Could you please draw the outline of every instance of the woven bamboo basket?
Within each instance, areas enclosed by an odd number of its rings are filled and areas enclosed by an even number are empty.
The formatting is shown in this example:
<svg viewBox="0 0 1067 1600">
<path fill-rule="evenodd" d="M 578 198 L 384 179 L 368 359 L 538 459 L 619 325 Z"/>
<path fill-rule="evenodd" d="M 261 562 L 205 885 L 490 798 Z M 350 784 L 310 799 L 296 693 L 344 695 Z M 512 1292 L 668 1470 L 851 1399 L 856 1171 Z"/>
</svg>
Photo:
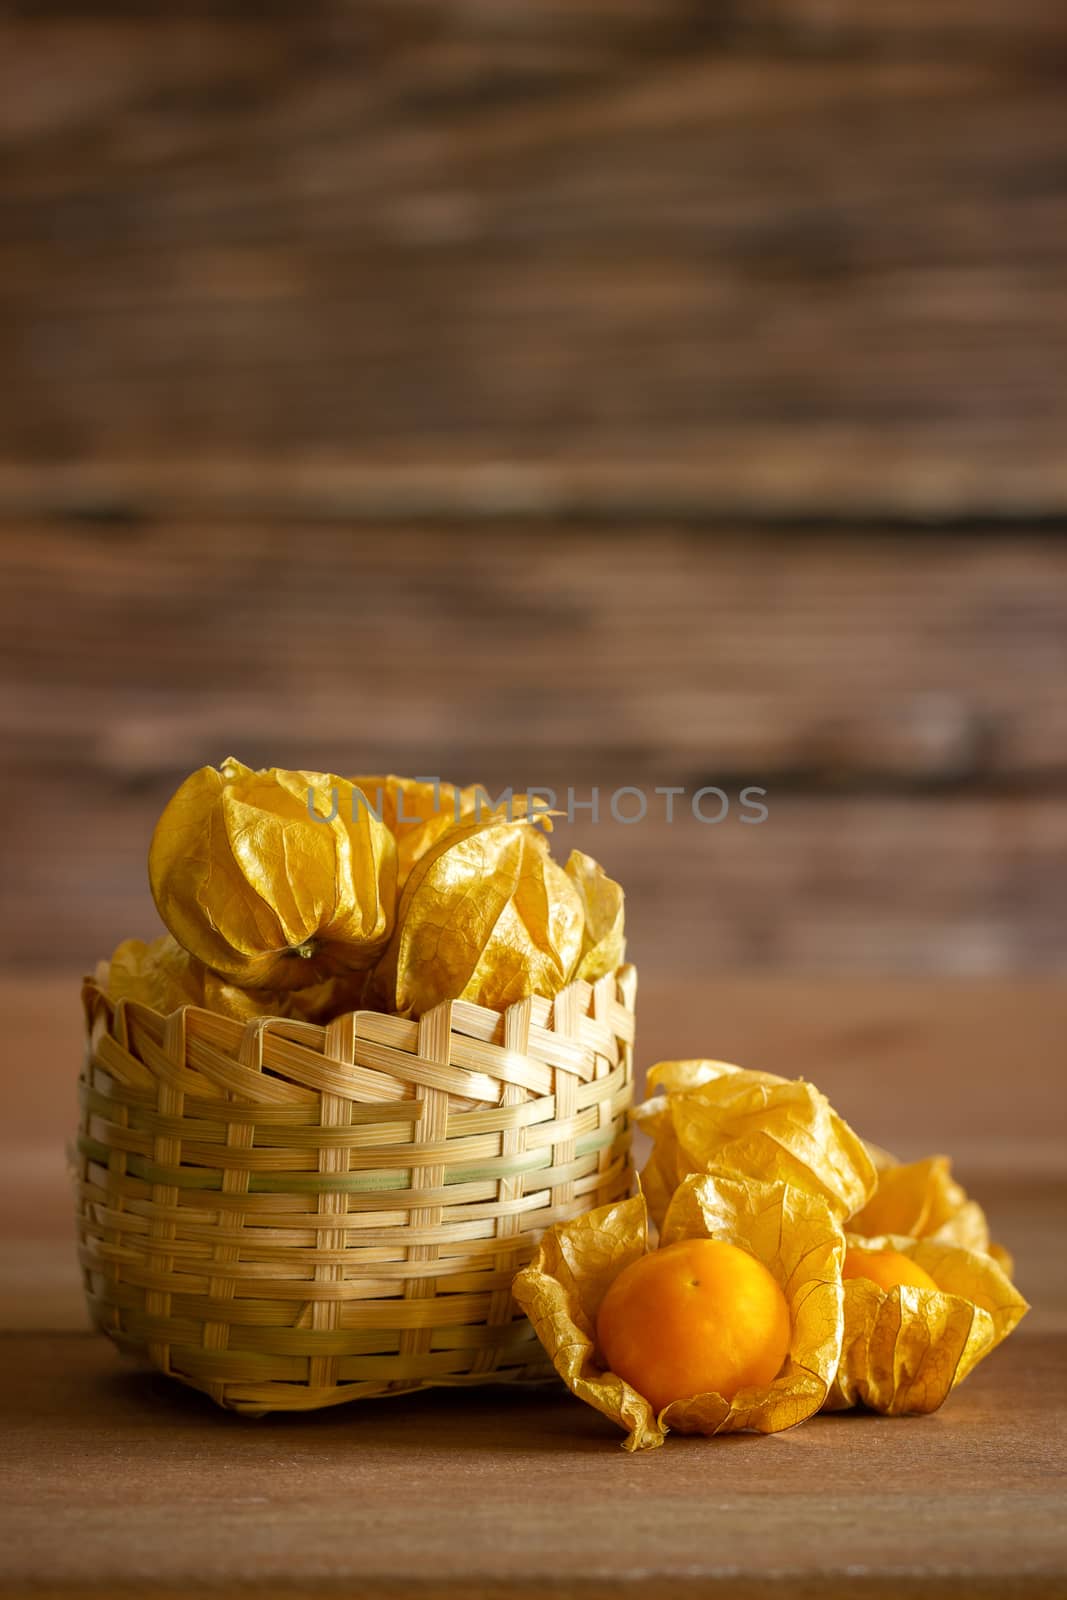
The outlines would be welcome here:
<svg viewBox="0 0 1067 1600">
<path fill-rule="evenodd" d="M 434 1386 L 543 1379 L 552 1371 L 530 1325 L 512 1300 L 510 1283 L 546 1226 L 625 1195 L 632 1185 L 629 1146 L 636 972 L 628 966 L 594 984 L 575 982 L 551 1001 L 532 997 L 499 1012 L 460 1002 L 442 1004 L 416 1022 L 370 1011 L 348 1013 L 325 1027 L 273 1018 L 243 1023 L 191 1006 L 165 1017 L 133 1001 L 110 1002 L 92 980 L 83 989 L 89 1033 L 76 1164 L 80 1258 L 92 1320 L 121 1348 L 241 1413 L 300 1410 Z"/>
</svg>

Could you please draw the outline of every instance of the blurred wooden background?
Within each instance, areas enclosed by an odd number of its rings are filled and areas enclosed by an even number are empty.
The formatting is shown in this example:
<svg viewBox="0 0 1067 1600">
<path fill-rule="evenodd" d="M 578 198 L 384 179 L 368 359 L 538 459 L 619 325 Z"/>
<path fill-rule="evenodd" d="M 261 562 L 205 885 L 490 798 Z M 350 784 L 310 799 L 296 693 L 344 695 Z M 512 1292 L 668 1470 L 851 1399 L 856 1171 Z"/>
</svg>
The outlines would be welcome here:
<svg viewBox="0 0 1067 1600">
<path fill-rule="evenodd" d="M 678 0 L 435 0 L 150 6 L 43 0 L 7 7 L 0 25 L 0 350 L 0 728 L 4 741 L 0 967 L 15 973 L 82 970 L 126 935 L 154 930 L 143 860 L 154 817 L 183 773 L 206 760 L 409 771 L 515 786 L 766 787 L 769 820 L 578 825 L 573 834 L 629 887 L 633 954 L 648 977 L 728 971 L 932 974 L 1056 973 L 1067 969 L 1067 453 L 1067 11 L 1052 0 L 750 0 L 712 5 Z"/>
</svg>

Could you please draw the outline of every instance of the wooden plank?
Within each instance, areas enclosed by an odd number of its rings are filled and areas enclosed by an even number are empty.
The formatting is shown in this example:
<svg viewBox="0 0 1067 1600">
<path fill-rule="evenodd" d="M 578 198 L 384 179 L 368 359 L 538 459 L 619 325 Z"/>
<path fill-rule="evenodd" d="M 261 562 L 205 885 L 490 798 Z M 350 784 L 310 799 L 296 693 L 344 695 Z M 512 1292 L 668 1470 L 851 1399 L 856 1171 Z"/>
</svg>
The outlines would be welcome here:
<svg viewBox="0 0 1067 1600">
<path fill-rule="evenodd" d="M 1051 4 L 834 7 L 782 0 L 705 17 L 684 3 L 545 4 L 529 7 L 359 6 L 198 7 L 186 17 L 55 4 L 3 23 L 0 146 L 10 159 L 4 216 L 0 505 L 161 508 L 175 495 L 201 515 L 235 506 L 383 513 L 663 509 L 689 514 L 1045 515 L 1067 508 L 1064 249 L 1062 215 L 1064 12 Z"/>
<path fill-rule="evenodd" d="M 59 769 L 74 758 L 91 774 L 125 783 L 166 783 L 231 743 L 273 763 L 420 770 L 500 783 L 682 783 L 726 778 L 844 789 L 1067 778 L 1067 546 L 1055 538 L 744 533 L 704 534 L 663 523 L 631 529 L 460 527 L 187 524 L 171 520 L 123 529 L 0 523 L 0 728 L 10 764 Z"/>
<path fill-rule="evenodd" d="M 721 1594 L 754 1597 L 1061 1595 L 1067 1578 L 1062 1508 L 1064 1375 L 1063 1338 L 1020 1333 L 978 1370 L 933 1418 L 823 1417 L 771 1439 L 671 1440 L 650 1458 L 627 1457 L 611 1424 L 563 1392 L 452 1391 L 255 1424 L 214 1411 L 204 1398 L 124 1366 L 103 1341 L 77 1335 L 5 1339 L 0 1386 L 7 1444 L 0 1470 L 0 1577 L 6 1595 L 170 1596 L 258 1594 L 291 1600 L 313 1593 L 494 1599 L 545 1593 L 599 1600 L 624 1592 L 640 1597 Z"/>
<path fill-rule="evenodd" d="M 627 885 L 634 956 L 648 974 L 757 966 L 808 971 L 1057 971 L 1067 965 L 1067 813 L 1061 800 L 1067 777 L 1067 547 L 1053 540 L 760 535 L 713 538 L 664 526 L 613 534 L 578 528 L 441 532 L 283 523 L 260 527 L 166 523 L 117 531 L 12 524 L 0 530 L 0 726 L 7 760 L 0 788 L 8 818 L 0 845 L 0 962 L 87 966 L 125 937 L 155 928 L 143 865 L 154 819 L 186 771 L 232 752 L 254 765 L 412 771 L 503 787 L 545 784 L 585 805 L 599 788 L 602 821 L 559 828 L 558 849 L 587 848 Z M 732 797 L 731 814 L 717 827 L 693 820 L 692 794 L 717 783 Z M 649 816 L 637 826 L 613 821 L 610 798 L 623 785 L 646 791 Z M 767 788 L 768 821 L 746 827 L 738 797 L 745 784 Z M 670 825 L 661 786 L 684 788 Z M 632 815 L 640 797 L 620 797 L 620 814 Z"/>
<path fill-rule="evenodd" d="M 1061 914 L 1067 892 L 1067 817 L 1061 797 L 794 795 L 770 785 L 767 823 L 752 828 L 732 819 L 718 827 L 693 822 L 560 826 L 553 849 L 562 860 L 574 845 L 593 854 L 627 888 L 630 954 L 647 975 L 697 978 L 720 972 L 952 975 L 1062 973 L 1067 964 L 1067 934 Z M 63 967 L 86 970 L 128 936 L 153 937 L 162 930 L 147 887 L 146 854 L 154 822 L 173 785 L 98 784 L 73 762 L 68 775 L 23 771 L 3 787 L 8 813 L 0 888 L 0 967 L 29 973 Z M 286 760 L 281 738 L 269 746 L 237 745 L 241 757 Z M 228 738 L 203 751 L 216 761 L 228 752 Z"/>
<path fill-rule="evenodd" d="M 1026 1172 L 1036 1180 L 1062 1183 L 1067 1175 L 1061 1127 L 1067 1106 L 1063 1040 L 1067 1037 L 1067 995 L 1058 981 L 806 976 L 770 978 L 751 975 L 705 974 L 704 979 L 654 978 L 641 986 L 638 1005 L 638 1057 L 642 1070 L 658 1059 L 717 1058 L 817 1083 L 862 1134 L 910 1161 L 939 1151 L 954 1157 L 963 1180 L 983 1196 L 989 1187 L 991 1212 L 997 1210 L 992 1191 L 1007 1200 Z M 1067 1267 L 1037 1272 L 1031 1282 L 1035 1303 Z"/>
</svg>

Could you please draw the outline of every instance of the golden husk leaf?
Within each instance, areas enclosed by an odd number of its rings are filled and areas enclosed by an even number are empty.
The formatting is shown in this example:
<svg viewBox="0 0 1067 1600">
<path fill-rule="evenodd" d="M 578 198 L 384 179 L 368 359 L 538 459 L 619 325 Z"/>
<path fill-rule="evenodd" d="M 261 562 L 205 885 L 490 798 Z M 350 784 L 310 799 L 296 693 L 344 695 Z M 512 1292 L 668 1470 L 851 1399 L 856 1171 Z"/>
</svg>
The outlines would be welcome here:
<svg viewBox="0 0 1067 1600">
<path fill-rule="evenodd" d="M 111 959 L 97 964 L 94 982 L 113 1002 L 129 998 L 165 1015 L 187 1004 L 201 1007 L 241 1021 L 263 1016 L 289 1017 L 297 1020 L 322 1023 L 360 1004 L 364 975 L 356 973 L 293 990 L 259 990 L 228 984 L 188 953 L 167 933 L 150 942 L 130 938 L 118 946 Z"/>
<path fill-rule="evenodd" d="M 149 942 L 139 939 L 128 939 L 119 944 L 109 961 L 102 961 L 97 964 L 95 975 L 97 986 L 113 1000 L 132 999 L 166 1016 L 183 1005 L 203 1006 L 204 1002 L 203 967 L 181 947 L 171 935 L 165 934 Z"/>
<path fill-rule="evenodd" d="M 887 1166 L 879 1171 L 875 1193 L 865 1206 L 849 1220 L 850 1232 L 870 1236 L 892 1233 L 917 1238 L 930 1238 L 986 1253 L 989 1249 L 989 1230 L 983 1210 L 951 1176 L 951 1160 L 944 1155 L 935 1155 L 916 1162 Z"/>
<path fill-rule="evenodd" d="M 659 1062 L 648 1074 L 649 1088 L 665 1087 L 666 1096 L 654 1096 L 634 1111 L 637 1121 L 653 1140 L 653 1151 L 641 1177 L 653 1218 L 660 1224 L 676 1188 L 687 1175 L 720 1166 L 759 1180 L 789 1184 L 821 1196 L 840 1221 L 866 1205 L 876 1186 L 877 1172 L 865 1145 L 816 1088 L 802 1080 L 789 1080 L 720 1061 Z"/>
<path fill-rule="evenodd" d="M 661 1243 L 667 1245 L 688 1238 L 717 1238 L 741 1247 L 761 1261 L 779 1282 L 791 1311 L 792 1331 L 789 1355 L 780 1374 L 767 1386 L 743 1389 L 730 1400 L 713 1393 L 674 1402 L 657 1415 L 649 1401 L 601 1363 L 596 1346 L 596 1316 L 608 1287 L 625 1267 L 648 1250 L 648 1216 L 643 1198 L 620 1202 L 556 1226 L 545 1235 L 532 1262 L 517 1275 L 513 1290 L 559 1373 L 574 1393 L 627 1431 L 624 1448 L 632 1451 L 659 1447 L 668 1430 L 708 1434 L 748 1430 L 774 1433 L 804 1420 L 822 1406 L 839 1361 L 843 1328 L 841 1271 L 844 1237 L 823 1199 L 781 1183 L 765 1183 L 718 1172 L 684 1179 L 666 1215 Z"/>
<path fill-rule="evenodd" d="M 401 897 L 396 932 L 373 978 L 373 994 L 384 1006 L 400 1015 L 420 1015 L 443 1000 L 460 999 L 500 1009 L 533 993 L 551 998 L 572 979 L 582 950 L 583 902 L 571 880 L 550 855 L 544 838 L 529 822 L 465 823 L 451 829 L 414 865 Z"/>
<path fill-rule="evenodd" d="M 389 776 L 357 776 L 350 781 L 360 789 L 397 842 L 398 890 L 402 890 L 415 864 L 456 827 L 469 822 L 509 821 L 536 815 L 539 825 L 551 832 L 551 818 L 540 802 L 529 796 L 506 791 L 495 797 L 481 784 L 460 788 L 449 782 Z"/>
<path fill-rule="evenodd" d="M 328 978 L 299 989 L 277 990 L 247 989 L 227 983 L 209 971 L 204 972 L 204 1004 L 206 1008 L 242 1021 L 262 1016 L 288 1017 L 294 1020 L 325 1024 L 338 1016 L 361 1007 L 367 974 L 356 972 Z"/>
<path fill-rule="evenodd" d="M 438 782 L 388 775 L 357 775 L 348 781 L 359 788 L 390 833 L 398 840 L 424 825 L 427 821 L 439 816 L 453 821 L 456 786 L 445 781 Z"/>
<path fill-rule="evenodd" d="M 625 960 L 624 894 L 621 886 L 609 877 L 595 859 L 578 850 L 572 850 L 564 869 L 577 890 L 583 906 L 584 920 L 581 953 L 575 976 L 591 983 L 616 970 Z"/>
<path fill-rule="evenodd" d="M 513 1284 L 513 1294 L 529 1319 L 560 1376 L 576 1396 L 627 1430 L 624 1448 L 631 1451 L 661 1446 L 666 1435 L 649 1402 L 623 1379 L 597 1364 L 595 1348 L 595 1319 L 608 1288 L 621 1271 L 648 1249 L 647 1210 L 640 1196 L 602 1207 L 552 1228 L 543 1236 L 532 1262 L 518 1273 Z"/>
<path fill-rule="evenodd" d="M 859 1235 L 878 1235 L 891 1233 L 956 1245 L 992 1256 L 1010 1278 L 1013 1273 L 1013 1260 L 1008 1250 L 991 1240 L 985 1211 L 952 1176 L 950 1157 L 936 1155 L 903 1165 L 881 1151 L 877 1189 L 868 1204 L 848 1221 L 850 1230 Z"/>
<path fill-rule="evenodd" d="M 890 1249 L 910 1257 L 933 1278 L 937 1290 L 902 1285 L 887 1291 L 864 1277 L 844 1280 L 844 1336 L 840 1363 L 825 1408 L 837 1411 L 860 1403 L 883 1414 L 934 1412 L 973 1368 L 1013 1330 L 1029 1306 L 991 1256 L 953 1244 L 893 1235 L 873 1236 L 848 1234 L 847 1239 L 867 1250 Z"/>
<path fill-rule="evenodd" d="M 887 1168 L 899 1165 L 898 1158 L 879 1145 L 865 1139 L 864 1144 L 878 1174 Z"/>
<path fill-rule="evenodd" d="M 219 769 L 203 767 L 184 782 L 162 813 L 150 849 L 149 872 L 153 895 L 165 925 L 183 947 L 229 983 L 256 989 L 300 988 L 374 965 L 393 928 L 396 894 L 396 845 L 392 834 L 370 811 L 351 783 L 328 774 L 277 769 L 255 772 L 230 757 Z M 315 818 L 309 812 L 309 791 L 314 795 Z"/>
</svg>

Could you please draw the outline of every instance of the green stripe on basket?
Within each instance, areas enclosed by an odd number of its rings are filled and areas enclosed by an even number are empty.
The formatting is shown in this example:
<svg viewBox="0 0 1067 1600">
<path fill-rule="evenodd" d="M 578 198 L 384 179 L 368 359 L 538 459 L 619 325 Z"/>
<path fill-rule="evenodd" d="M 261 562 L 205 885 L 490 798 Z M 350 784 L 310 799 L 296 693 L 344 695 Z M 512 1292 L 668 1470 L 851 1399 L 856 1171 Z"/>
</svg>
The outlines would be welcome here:
<svg viewBox="0 0 1067 1600">
<path fill-rule="evenodd" d="M 411 1168 L 398 1168 L 345 1173 L 321 1174 L 295 1173 L 250 1174 L 248 1188 L 251 1193 L 318 1194 L 336 1192 L 353 1193 L 403 1189 L 411 1185 Z M 201 1191 L 221 1191 L 222 1170 L 189 1166 L 169 1167 L 130 1153 L 126 1158 L 126 1174 L 154 1185 Z M 444 1174 L 444 1185 L 497 1180 L 552 1167 L 554 1156 L 551 1146 L 538 1150 L 477 1165 L 451 1168 Z M 607 1127 L 576 1141 L 575 1158 L 601 1150 L 615 1141 L 616 1129 Z M 83 1134 L 77 1141 L 79 1152 L 106 1166 L 113 1153 L 108 1146 Z"/>
<path fill-rule="evenodd" d="M 410 1185 L 410 1169 L 382 1169 L 364 1172 L 328 1174 L 276 1174 L 252 1175 L 249 1182 L 249 1191 L 253 1193 L 300 1193 L 361 1192 L 402 1189 Z"/>
<path fill-rule="evenodd" d="M 554 1162 L 554 1153 L 550 1145 L 541 1149 L 512 1158 L 506 1164 L 499 1159 L 480 1165 L 450 1169 L 445 1178 L 446 1184 L 463 1182 L 492 1181 L 502 1178 L 551 1168 Z M 595 1152 L 612 1144 L 617 1136 L 617 1130 L 609 1126 L 577 1140 L 575 1146 L 575 1159 Z"/>
<path fill-rule="evenodd" d="M 140 1178 L 153 1184 L 207 1191 L 220 1190 L 222 1186 L 222 1174 L 219 1170 L 187 1166 L 175 1168 L 163 1166 L 137 1155 L 126 1154 L 126 1171 L 129 1176 Z M 106 1166 L 114 1153 L 107 1145 L 86 1136 L 80 1136 L 77 1142 L 79 1152 Z"/>
</svg>

